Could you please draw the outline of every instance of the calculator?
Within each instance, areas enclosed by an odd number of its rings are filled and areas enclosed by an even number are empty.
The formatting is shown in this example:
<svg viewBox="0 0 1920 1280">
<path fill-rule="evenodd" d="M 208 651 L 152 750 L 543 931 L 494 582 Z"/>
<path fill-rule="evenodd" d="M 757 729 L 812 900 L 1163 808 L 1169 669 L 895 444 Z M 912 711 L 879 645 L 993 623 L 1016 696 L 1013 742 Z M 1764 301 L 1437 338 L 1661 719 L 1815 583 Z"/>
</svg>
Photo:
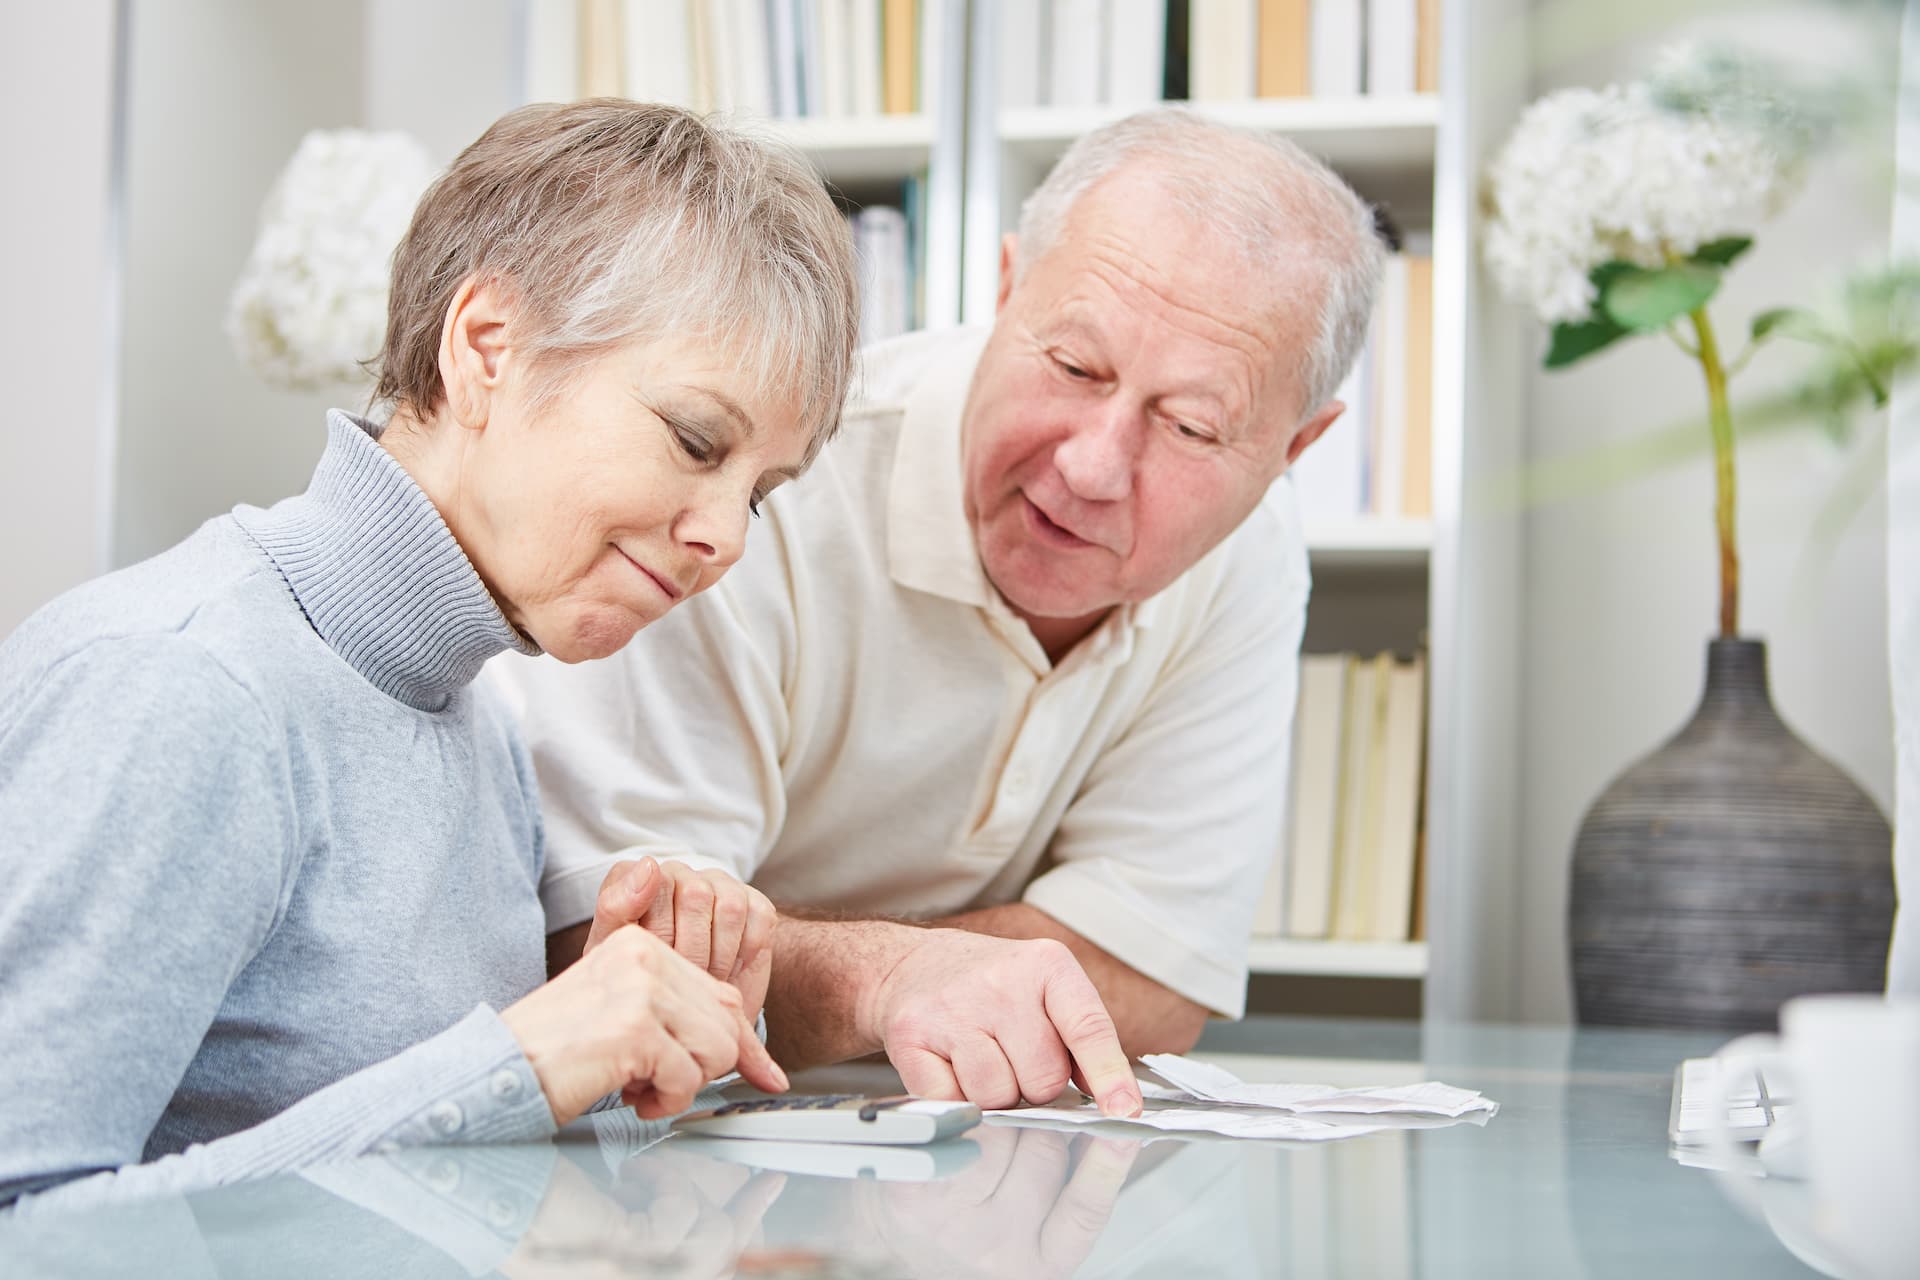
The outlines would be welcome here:
<svg viewBox="0 0 1920 1280">
<path fill-rule="evenodd" d="M 973 1103 L 929 1100 L 906 1095 L 871 1097 L 854 1094 L 830 1094 L 754 1098 L 683 1116 L 673 1122 L 673 1131 L 712 1137 L 878 1145 L 920 1145 L 937 1142 L 970 1129 L 981 1122 L 981 1113 Z"/>
</svg>

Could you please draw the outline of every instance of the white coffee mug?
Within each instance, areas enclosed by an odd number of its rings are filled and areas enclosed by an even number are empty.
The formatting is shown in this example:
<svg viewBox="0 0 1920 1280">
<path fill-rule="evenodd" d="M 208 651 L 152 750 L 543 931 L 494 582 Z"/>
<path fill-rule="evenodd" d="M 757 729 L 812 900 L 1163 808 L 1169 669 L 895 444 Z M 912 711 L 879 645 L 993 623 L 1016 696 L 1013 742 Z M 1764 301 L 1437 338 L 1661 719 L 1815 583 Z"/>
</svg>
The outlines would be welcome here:
<svg viewBox="0 0 1920 1280">
<path fill-rule="evenodd" d="M 1726 1168 L 1752 1170 L 1753 1160 L 1738 1151 L 1726 1128 L 1731 1089 L 1758 1068 L 1767 1079 L 1770 1094 L 1790 1100 L 1774 1125 L 1788 1129 L 1779 1136 L 1802 1147 L 1796 1164 L 1808 1179 L 1814 1232 L 1830 1247 L 1844 1274 L 1869 1280 L 1920 1275 L 1920 1000 L 1861 995 L 1825 995 L 1796 998 L 1781 1008 L 1781 1035 L 1744 1035 L 1716 1053 L 1721 1065 L 1714 1078 L 1712 1143 Z M 1752 1186 L 1735 1179 L 1729 1185 L 1739 1199 L 1753 1205 Z"/>
</svg>

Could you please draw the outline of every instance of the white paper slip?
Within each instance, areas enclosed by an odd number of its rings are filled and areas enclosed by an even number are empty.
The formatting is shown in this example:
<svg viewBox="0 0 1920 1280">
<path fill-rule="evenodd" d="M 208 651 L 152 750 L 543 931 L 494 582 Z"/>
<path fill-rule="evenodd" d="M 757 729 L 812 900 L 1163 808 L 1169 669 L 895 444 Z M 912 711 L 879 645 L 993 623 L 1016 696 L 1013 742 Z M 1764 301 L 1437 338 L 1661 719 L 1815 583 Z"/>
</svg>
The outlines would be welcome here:
<svg viewBox="0 0 1920 1280">
<path fill-rule="evenodd" d="M 1142 1127 L 1175 1133 L 1211 1133 L 1238 1138 L 1295 1141 L 1324 1141 L 1374 1133 L 1391 1126 L 1332 1122 L 1218 1106 L 1172 1105 L 1150 1105 L 1139 1117 L 1117 1119 L 1103 1115 L 1091 1100 L 1078 1107 L 1047 1106 L 991 1111 L 985 1114 L 1019 1123 L 1050 1121 L 1076 1125 L 1107 1124 Z"/>
<path fill-rule="evenodd" d="M 1457 1119 L 1483 1111 L 1489 1116 L 1497 1112 L 1498 1104 L 1478 1093 L 1435 1082 L 1407 1085 L 1341 1089 L 1331 1086 L 1291 1083 L 1245 1083 L 1221 1067 L 1175 1055 L 1144 1055 L 1139 1061 L 1190 1099 L 1219 1104 L 1287 1111 L 1296 1115 L 1322 1113 L 1381 1115 L 1427 1115 Z"/>
</svg>

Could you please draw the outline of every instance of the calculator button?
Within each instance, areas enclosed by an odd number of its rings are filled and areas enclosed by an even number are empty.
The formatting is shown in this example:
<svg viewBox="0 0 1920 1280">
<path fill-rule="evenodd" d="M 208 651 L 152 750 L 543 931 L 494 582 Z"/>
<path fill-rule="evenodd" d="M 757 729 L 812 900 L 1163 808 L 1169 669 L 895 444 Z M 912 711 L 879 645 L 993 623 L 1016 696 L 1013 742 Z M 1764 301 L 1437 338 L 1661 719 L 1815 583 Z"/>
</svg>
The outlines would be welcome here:
<svg viewBox="0 0 1920 1280">
<path fill-rule="evenodd" d="M 912 1100 L 908 1097 L 902 1096 L 869 1102 L 860 1107 L 858 1115 L 860 1120 L 870 1122 L 875 1122 L 879 1111 L 897 1108 Z"/>
</svg>

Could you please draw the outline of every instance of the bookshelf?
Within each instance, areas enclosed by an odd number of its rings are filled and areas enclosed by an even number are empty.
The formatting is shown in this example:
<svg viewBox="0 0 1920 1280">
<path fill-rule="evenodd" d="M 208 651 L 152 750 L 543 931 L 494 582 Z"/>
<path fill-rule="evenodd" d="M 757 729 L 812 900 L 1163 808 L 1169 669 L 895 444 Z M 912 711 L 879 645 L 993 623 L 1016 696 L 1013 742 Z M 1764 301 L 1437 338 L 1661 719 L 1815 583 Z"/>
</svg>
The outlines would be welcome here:
<svg viewBox="0 0 1920 1280">
<path fill-rule="evenodd" d="M 829 183 L 844 190 L 873 184 L 898 183 L 930 166 L 935 135 L 932 117 L 922 113 L 905 115 L 852 118 L 804 118 L 767 122 L 770 130 L 809 157 Z"/>
<path fill-rule="evenodd" d="M 1429 948 L 1425 942 L 1358 942 L 1331 940 L 1300 940 L 1281 938 L 1257 938 L 1249 946 L 1249 966 L 1255 974 L 1327 977 L 1359 977 L 1393 979 L 1421 979 L 1427 974 Z"/>
<path fill-rule="evenodd" d="M 1236 126 L 1284 134 L 1340 171 L 1364 196 L 1399 208 L 1417 202 L 1420 193 L 1431 191 L 1441 103 L 1436 93 L 1389 98 L 1357 97 L 1326 100 L 1307 98 L 1192 103 L 1197 112 Z M 1129 107 L 1040 107 L 999 110 L 996 125 L 1001 147 L 1005 222 L 1017 220 L 1018 200 L 1038 184 L 1074 138 L 1129 114 Z"/>
<path fill-rule="evenodd" d="M 1437 91 L 1194 102 L 1192 108 L 1229 123 L 1282 134 L 1329 161 L 1369 200 L 1385 203 L 1431 259 L 1430 515 L 1310 517 L 1307 534 L 1315 585 L 1305 647 L 1308 652 L 1426 652 L 1423 914 L 1426 942 L 1259 938 L 1250 947 L 1250 966 L 1256 974 L 1416 984 L 1427 1015 L 1447 1019 L 1501 1017 L 1511 1009 L 1516 920 L 1518 714 L 1520 537 L 1517 515 L 1472 500 L 1481 479 L 1505 474 L 1519 458 L 1525 359 L 1520 318 L 1483 287 L 1476 264 L 1478 173 L 1525 100 L 1526 0 L 1440 0 Z M 767 125 L 813 160 L 829 183 L 852 204 L 886 200 L 911 180 L 925 182 L 915 233 L 925 252 L 921 325 L 990 322 L 996 290 L 999 238 L 1016 223 L 1019 205 L 1072 140 L 1136 107 L 1010 105 L 1000 91 L 1005 20 L 1030 21 L 1024 0 L 887 0 L 884 11 L 917 13 L 916 73 L 935 91 L 915 90 L 914 113 L 787 117 Z M 538 67 L 564 66 L 566 39 L 579 39 L 576 0 L 535 0 L 528 6 L 530 86 L 542 84 Z"/>
</svg>

